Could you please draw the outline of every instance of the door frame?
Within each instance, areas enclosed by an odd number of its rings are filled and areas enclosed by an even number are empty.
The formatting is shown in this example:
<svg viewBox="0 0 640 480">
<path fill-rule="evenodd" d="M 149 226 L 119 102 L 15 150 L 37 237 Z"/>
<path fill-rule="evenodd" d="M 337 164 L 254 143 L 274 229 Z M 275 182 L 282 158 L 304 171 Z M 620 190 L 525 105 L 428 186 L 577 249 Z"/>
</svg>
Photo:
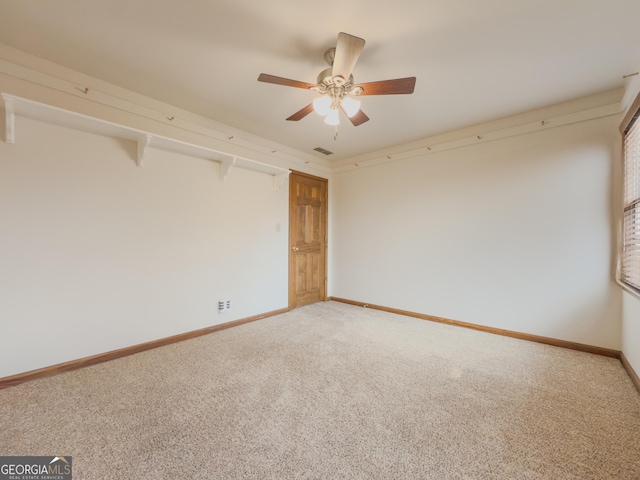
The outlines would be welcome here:
<svg viewBox="0 0 640 480">
<path fill-rule="evenodd" d="M 297 308 L 296 281 L 297 274 L 295 270 L 295 265 L 293 248 L 294 244 L 294 228 L 293 230 L 295 212 L 291 205 L 294 205 L 296 192 L 294 192 L 293 187 L 292 175 L 304 177 L 323 182 L 325 185 L 325 197 L 321 213 L 322 217 L 322 222 L 325 227 L 325 234 L 324 250 L 323 254 L 324 258 L 324 288 L 324 295 L 321 301 L 327 301 L 328 297 L 327 293 L 328 287 L 328 206 L 329 180 L 325 178 L 294 170 L 290 170 L 289 181 L 289 230 L 288 253 L 288 305 L 290 309 Z"/>
</svg>

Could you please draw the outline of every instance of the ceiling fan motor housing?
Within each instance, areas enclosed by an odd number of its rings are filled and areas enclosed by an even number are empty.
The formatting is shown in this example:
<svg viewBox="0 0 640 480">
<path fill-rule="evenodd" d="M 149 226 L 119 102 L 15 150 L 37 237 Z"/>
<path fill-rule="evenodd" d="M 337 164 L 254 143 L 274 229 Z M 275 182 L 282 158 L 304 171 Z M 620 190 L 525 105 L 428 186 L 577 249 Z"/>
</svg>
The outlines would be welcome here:
<svg viewBox="0 0 640 480">
<path fill-rule="evenodd" d="M 352 74 L 347 81 L 337 81 L 332 75 L 332 67 L 321 71 L 317 78 L 317 88 L 313 89 L 322 95 L 333 90 L 335 93 L 339 93 L 339 96 L 343 96 L 351 94 L 354 95 L 359 95 L 362 89 L 358 88 L 354 88 L 354 79 Z M 339 92 L 335 91 L 339 89 Z"/>
</svg>

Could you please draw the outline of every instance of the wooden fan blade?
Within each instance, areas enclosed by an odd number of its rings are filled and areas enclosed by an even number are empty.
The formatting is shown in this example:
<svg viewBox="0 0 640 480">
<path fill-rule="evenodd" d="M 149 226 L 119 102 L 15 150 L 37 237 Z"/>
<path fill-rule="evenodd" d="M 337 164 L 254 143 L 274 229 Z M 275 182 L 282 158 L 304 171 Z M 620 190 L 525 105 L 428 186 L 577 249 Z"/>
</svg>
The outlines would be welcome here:
<svg viewBox="0 0 640 480">
<path fill-rule="evenodd" d="M 313 104 L 309 104 L 297 112 L 293 114 L 285 120 L 292 121 L 298 121 L 305 117 L 313 111 Z"/>
<path fill-rule="evenodd" d="M 258 81 L 262 82 L 294 87 L 298 88 L 309 89 L 316 86 L 316 85 L 304 82 L 302 82 L 285 78 L 262 73 L 258 76 Z"/>
<path fill-rule="evenodd" d="M 358 111 L 353 117 L 349 117 L 342 106 L 340 108 L 354 126 L 358 126 L 368 121 L 369 121 L 369 117 L 361 110 Z"/>
<path fill-rule="evenodd" d="M 365 43 L 364 39 L 341 32 L 338 36 L 332 70 L 332 77 L 341 77 L 345 82 L 348 81 L 354 67 L 364 47 Z"/>
<path fill-rule="evenodd" d="M 414 92 L 416 77 L 406 77 L 408 78 L 403 78 L 366 83 L 357 85 L 363 89 L 363 92 L 359 95 L 378 95 L 401 94 L 410 94 Z"/>
</svg>

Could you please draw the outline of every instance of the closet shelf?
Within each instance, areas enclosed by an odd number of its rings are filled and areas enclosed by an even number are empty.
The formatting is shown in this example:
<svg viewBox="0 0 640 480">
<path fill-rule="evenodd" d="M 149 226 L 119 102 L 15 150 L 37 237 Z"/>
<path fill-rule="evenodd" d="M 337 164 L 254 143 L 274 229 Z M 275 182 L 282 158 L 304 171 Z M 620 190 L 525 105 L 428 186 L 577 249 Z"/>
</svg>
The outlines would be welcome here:
<svg viewBox="0 0 640 480">
<path fill-rule="evenodd" d="M 226 153 L 220 151 L 143 131 L 67 110 L 4 93 L 0 93 L 4 102 L 6 122 L 5 143 L 15 143 L 15 116 L 19 115 L 29 118 L 104 136 L 132 141 L 137 143 L 137 155 L 134 159 L 139 167 L 143 166 L 146 153 L 150 147 L 198 158 L 215 161 L 220 164 L 220 180 L 224 181 L 232 167 L 254 171 L 274 176 L 274 190 L 278 191 L 288 178 L 290 170 Z"/>
</svg>

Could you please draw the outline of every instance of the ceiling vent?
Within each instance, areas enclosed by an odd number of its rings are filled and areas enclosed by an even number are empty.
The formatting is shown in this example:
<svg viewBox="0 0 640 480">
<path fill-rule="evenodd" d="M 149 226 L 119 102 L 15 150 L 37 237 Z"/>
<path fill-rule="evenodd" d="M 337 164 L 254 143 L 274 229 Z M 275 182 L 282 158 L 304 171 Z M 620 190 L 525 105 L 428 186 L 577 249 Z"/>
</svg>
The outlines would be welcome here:
<svg viewBox="0 0 640 480">
<path fill-rule="evenodd" d="M 330 151 L 320 147 L 316 147 L 318 148 L 314 148 L 314 151 L 316 151 L 325 155 L 331 155 L 334 153 Z"/>
</svg>

